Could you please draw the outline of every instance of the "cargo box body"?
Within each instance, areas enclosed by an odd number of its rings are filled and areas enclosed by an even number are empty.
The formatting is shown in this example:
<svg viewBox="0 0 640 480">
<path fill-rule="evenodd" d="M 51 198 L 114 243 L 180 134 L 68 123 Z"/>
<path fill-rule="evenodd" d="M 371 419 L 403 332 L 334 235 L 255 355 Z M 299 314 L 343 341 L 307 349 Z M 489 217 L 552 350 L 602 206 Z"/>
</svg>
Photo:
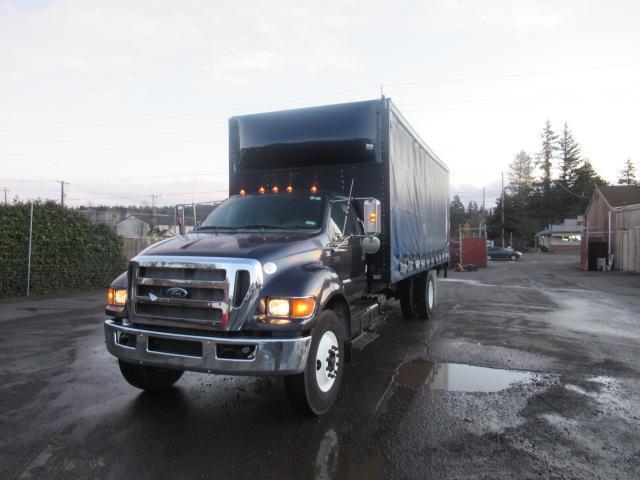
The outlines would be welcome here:
<svg viewBox="0 0 640 480">
<path fill-rule="evenodd" d="M 376 100 L 235 117 L 229 120 L 229 195 L 237 195 L 241 189 L 256 193 L 261 186 L 268 191 L 277 186 L 282 193 L 290 185 L 295 191 L 308 190 L 315 185 L 319 190 L 348 195 L 353 183 L 353 197 L 375 197 L 382 202 L 382 231 L 380 238 L 382 246 L 379 252 L 369 257 L 367 274 L 371 283 L 380 287 L 393 284 L 420 272 L 447 264 L 449 259 L 448 237 L 449 173 L 447 168 L 413 130 L 390 100 L 385 98 Z M 362 202 L 354 202 L 359 209 Z"/>
</svg>

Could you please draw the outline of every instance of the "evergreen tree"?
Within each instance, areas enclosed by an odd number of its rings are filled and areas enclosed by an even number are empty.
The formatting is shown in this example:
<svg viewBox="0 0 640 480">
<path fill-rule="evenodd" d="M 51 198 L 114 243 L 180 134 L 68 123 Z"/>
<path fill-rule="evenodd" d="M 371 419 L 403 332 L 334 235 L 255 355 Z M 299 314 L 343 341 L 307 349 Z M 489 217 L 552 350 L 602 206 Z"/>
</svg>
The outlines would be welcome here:
<svg viewBox="0 0 640 480">
<path fill-rule="evenodd" d="M 531 192 L 534 185 L 533 164 L 531 156 L 521 150 L 515 157 L 509 166 L 508 181 L 507 190 L 518 198 L 526 198 Z"/>
<path fill-rule="evenodd" d="M 561 185 L 568 189 L 572 188 L 577 177 L 577 171 L 581 163 L 580 148 L 568 127 L 568 124 L 565 122 L 562 134 L 558 143 L 558 148 L 560 156 L 560 172 L 559 181 Z"/>
<path fill-rule="evenodd" d="M 620 172 L 620 177 L 618 180 L 618 185 L 638 185 L 638 180 L 637 182 L 635 167 L 630 158 L 628 158 L 625 163 L 623 168 Z"/>
<path fill-rule="evenodd" d="M 477 203 L 475 200 L 471 200 L 468 204 L 467 209 L 467 214 L 466 216 L 468 220 L 472 220 L 475 216 L 476 217 L 479 212 L 479 208 Z"/>
<path fill-rule="evenodd" d="M 464 225 L 466 213 L 464 205 L 461 201 L 459 196 L 455 195 L 453 199 L 450 203 L 450 228 L 452 236 L 457 235 L 459 225 Z"/>
<path fill-rule="evenodd" d="M 557 143 L 558 137 L 553 130 L 549 119 L 547 121 L 541 133 L 541 138 L 542 142 L 541 149 L 538 155 L 538 165 L 542 171 L 541 182 L 542 190 L 544 198 L 547 199 L 551 190 L 553 162 L 556 152 L 558 148 Z"/>
</svg>

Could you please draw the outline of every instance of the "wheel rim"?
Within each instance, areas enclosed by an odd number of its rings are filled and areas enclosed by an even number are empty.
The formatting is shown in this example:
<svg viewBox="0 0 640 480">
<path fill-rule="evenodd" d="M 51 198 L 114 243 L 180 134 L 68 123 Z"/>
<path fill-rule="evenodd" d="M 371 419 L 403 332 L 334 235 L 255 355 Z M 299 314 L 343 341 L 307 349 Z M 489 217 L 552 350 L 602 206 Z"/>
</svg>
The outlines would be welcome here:
<svg viewBox="0 0 640 480">
<path fill-rule="evenodd" d="M 428 281 L 427 294 L 429 311 L 433 308 L 434 300 L 434 284 L 432 279 L 430 278 Z"/>
<path fill-rule="evenodd" d="M 487 260 L 491 260 L 492 259 L 491 255 L 487 255 Z"/>
<path fill-rule="evenodd" d="M 339 347 L 336 335 L 331 331 L 326 331 L 321 338 L 316 353 L 316 379 L 319 389 L 323 392 L 328 392 L 334 384 L 339 370 Z"/>
</svg>

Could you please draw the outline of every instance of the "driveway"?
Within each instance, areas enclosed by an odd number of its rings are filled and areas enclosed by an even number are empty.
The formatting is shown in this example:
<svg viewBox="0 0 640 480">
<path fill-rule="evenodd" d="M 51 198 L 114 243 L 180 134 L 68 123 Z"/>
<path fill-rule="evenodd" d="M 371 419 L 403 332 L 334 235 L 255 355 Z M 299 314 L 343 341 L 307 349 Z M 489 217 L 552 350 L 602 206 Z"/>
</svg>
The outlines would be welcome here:
<svg viewBox="0 0 640 480">
<path fill-rule="evenodd" d="M 403 320 L 396 303 L 390 304 L 388 317 L 377 326 L 377 339 L 355 354 L 355 364 L 346 371 L 338 402 L 327 415 L 313 419 L 302 417 L 289 407 L 279 378 L 228 377 L 186 373 L 174 389 L 160 395 L 141 393 L 122 380 L 115 360 L 104 349 L 102 294 L 0 301 L 0 478 L 486 478 L 640 478 L 640 277 L 613 272 L 579 272 L 576 257 L 528 255 L 520 262 L 490 262 L 489 267 L 476 272 L 454 273 L 439 282 L 439 305 L 432 321 Z"/>
</svg>

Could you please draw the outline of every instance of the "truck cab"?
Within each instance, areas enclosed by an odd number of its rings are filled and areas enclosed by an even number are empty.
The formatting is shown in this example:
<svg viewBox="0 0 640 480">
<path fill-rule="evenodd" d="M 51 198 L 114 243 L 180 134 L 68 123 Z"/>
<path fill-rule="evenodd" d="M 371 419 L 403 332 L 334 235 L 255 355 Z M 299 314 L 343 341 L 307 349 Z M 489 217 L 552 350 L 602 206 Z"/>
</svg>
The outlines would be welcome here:
<svg viewBox="0 0 640 480">
<path fill-rule="evenodd" d="M 225 200 L 192 232 L 154 245 L 133 259 L 126 275 L 113 285 L 108 313 L 117 316 L 105 323 L 108 350 L 119 358 L 122 373 L 129 382 L 142 389 L 159 390 L 172 385 L 184 370 L 224 374 L 263 375 L 292 375 L 286 382 L 293 401 L 315 413 L 321 413 L 335 398 L 323 399 L 322 387 L 316 394 L 315 403 L 309 404 L 305 385 L 296 386 L 294 380 L 305 371 L 311 349 L 316 383 L 327 389 L 340 380 L 350 340 L 372 324 L 371 311 L 363 322 L 362 312 L 350 311 L 368 292 L 363 222 L 358 216 L 356 202 L 335 193 L 296 192 L 291 189 L 284 193 L 237 195 Z M 319 328 L 326 330 L 315 346 L 313 331 Z M 123 304 L 120 312 L 115 300 L 119 295 Z"/>
<path fill-rule="evenodd" d="M 288 397 L 299 410 L 315 415 L 325 413 L 337 399 L 345 364 L 349 363 L 354 342 L 383 315 L 385 299 L 399 297 L 404 317 L 429 319 L 435 307 L 437 273 L 448 266 L 448 170 L 407 124 L 389 100 L 379 100 L 231 118 L 230 122 L 229 195 L 195 230 L 152 245 L 130 261 L 128 271 L 116 279 L 109 290 L 105 331 L 107 349 L 117 357 L 123 377 L 133 386 L 149 391 L 167 390 L 187 371 L 240 375 L 282 375 Z"/>
</svg>

